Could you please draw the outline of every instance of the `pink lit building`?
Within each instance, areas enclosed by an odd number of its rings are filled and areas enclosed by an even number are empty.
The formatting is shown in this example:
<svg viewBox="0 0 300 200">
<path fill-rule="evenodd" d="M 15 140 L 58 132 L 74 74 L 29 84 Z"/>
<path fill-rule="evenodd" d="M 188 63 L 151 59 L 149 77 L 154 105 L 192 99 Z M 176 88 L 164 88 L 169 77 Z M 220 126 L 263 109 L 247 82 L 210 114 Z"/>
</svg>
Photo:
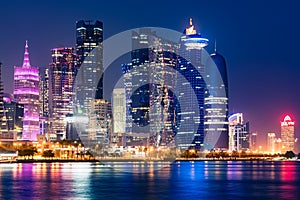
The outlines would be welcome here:
<svg viewBox="0 0 300 200">
<path fill-rule="evenodd" d="M 38 68 L 30 66 L 27 40 L 26 43 L 23 63 L 22 67 L 14 67 L 14 98 L 16 102 L 24 105 L 24 117 L 23 121 L 22 140 L 28 140 L 33 141 L 37 140 L 37 136 L 39 133 L 39 73 Z"/>
<path fill-rule="evenodd" d="M 293 121 L 292 120 L 289 115 L 286 115 L 283 121 L 282 123 L 281 121 L 281 152 L 284 153 L 287 151 L 294 151 L 295 149 L 295 143 L 294 130 L 295 122 Z"/>
</svg>

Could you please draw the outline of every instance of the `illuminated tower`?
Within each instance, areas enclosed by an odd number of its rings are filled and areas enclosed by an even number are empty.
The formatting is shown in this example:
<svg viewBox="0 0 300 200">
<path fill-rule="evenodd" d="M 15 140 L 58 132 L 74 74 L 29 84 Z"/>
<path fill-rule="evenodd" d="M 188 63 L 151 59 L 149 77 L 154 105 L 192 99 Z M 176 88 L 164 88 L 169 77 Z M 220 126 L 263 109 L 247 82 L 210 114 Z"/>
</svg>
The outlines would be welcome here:
<svg viewBox="0 0 300 200">
<path fill-rule="evenodd" d="M 224 57 L 218 53 L 217 54 L 216 44 L 215 42 L 215 52 L 210 56 L 216 65 L 217 69 L 212 68 L 208 68 L 205 73 L 207 75 L 206 79 L 211 79 L 207 85 L 207 89 L 209 90 L 209 96 L 205 98 L 205 120 L 204 122 L 206 139 L 207 143 L 215 143 L 214 148 L 223 148 L 228 149 L 228 83 L 226 63 Z M 221 76 L 221 80 L 217 79 L 219 73 Z"/>
<path fill-rule="evenodd" d="M 29 140 L 33 141 L 37 140 L 37 134 L 39 134 L 39 73 L 38 68 L 30 66 L 27 40 L 26 42 L 24 58 L 22 67 L 15 67 L 14 72 L 14 98 L 16 102 L 24 105 L 24 118 L 23 125 L 22 140 Z"/>
<path fill-rule="evenodd" d="M 76 22 L 76 53 L 78 56 L 78 67 L 80 70 L 78 78 L 77 76 L 76 91 L 77 96 L 76 99 L 77 109 L 78 113 L 89 115 L 91 105 L 94 98 L 99 99 L 103 99 L 103 49 L 102 45 L 103 39 L 103 23 L 100 21 L 90 21 L 80 20 Z M 100 81 L 98 82 L 98 77 L 102 74 Z M 95 87 L 95 90 L 91 89 Z"/>
<path fill-rule="evenodd" d="M 73 104 L 75 93 L 73 89 L 75 78 L 77 67 L 76 69 L 77 56 L 74 52 L 74 48 L 56 48 L 51 50 L 52 58 L 52 62 L 49 69 L 49 81 L 50 85 L 49 90 L 50 97 L 49 102 L 51 117 L 51 121 L 52 125 L 51 128 L 52 134 L 55 134 L 58 140 L 66 138 L 66 116 L 73 113 Z"/>
<path fill-rule="evenodd" d="M 179 55 L 177 66 L 177 70 L 182 76 L 177 77 L 175 87 L 179 94 L 178 101 L 185 106 L 178 109 L 177 121 L 180 121 L 176 138 L 176 144 L 179 148 L 184 149 L 192 148 L 201 149 L 204 147 L 204 117 L 205 113 L 204 102 L 204 98 L 207 97 L 206 84 L 204 80 L 205 64 L 209 57 L 207 53 L 204 49 L 208 44 L 209 40 L 205 38 L 199 33 L 198 34 L 190 18 L 190 26 L 184 30 L 184 35 L 180 38 Z M 207 147 L 212 149 L 213 147 Z"/>
<path fill-rule="evenodd" d="M 288 115 L 286 115 L 283 121 L 282 123 L 281 121 L 281 152 L 284 153 L 287 151 L 294 151 L 295 149 L 295 145 L 294 128 L 295 122 L 291 120 L 290 116 Z"/>
</svg>

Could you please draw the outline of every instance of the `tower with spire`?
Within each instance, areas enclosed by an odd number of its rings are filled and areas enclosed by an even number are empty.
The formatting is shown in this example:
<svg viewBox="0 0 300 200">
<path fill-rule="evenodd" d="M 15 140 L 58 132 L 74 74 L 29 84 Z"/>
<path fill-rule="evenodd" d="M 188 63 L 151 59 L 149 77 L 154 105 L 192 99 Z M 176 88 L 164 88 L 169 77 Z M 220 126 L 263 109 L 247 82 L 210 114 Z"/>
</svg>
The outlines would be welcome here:
<svg viewBox="0 0 300 200">
<path fill-rule="evenodd" d="M 36 141 L 39 133 L 39 73 L 38 68 L 31 66 L 30 63 L 28 47 L 28 43 L 26 40 L 25 49 L 23 63 L 21 67 L 16 67 L 15 65 L 14 72 L 14 98 L 16 102 L 24 105 L 24 117 L 23 122 L 22 139 L 25 140 Z"/>
<path fill-rule="evenodd" d="M 227 120 L 228 110 L 227 77 L 225 61 L 223 57 L 216 53 L 216 42 L 215 45 L 215 51 L 212 55 L 208 54 L 205 48 L 209 44 L 209 40 L 202 35 L 195 27 L 190 17 L 189 25 L 184 31 L 180 39 L 178 62 L 177 69 L 182 76 L 177 77 L 176 82 L 176 91 L 178 91 L 178 98 L 181 103 L 185 105 L 184 109 L 178 107 L 178 120 L 181 124 L 178 128 L 178 132 L 176 138 L 177 145 L 182 149 L 193 148 L 201 150 L 210 150 L 216 148 L 224 148 L 228 147 L 228 118 Z"/>
</svg>

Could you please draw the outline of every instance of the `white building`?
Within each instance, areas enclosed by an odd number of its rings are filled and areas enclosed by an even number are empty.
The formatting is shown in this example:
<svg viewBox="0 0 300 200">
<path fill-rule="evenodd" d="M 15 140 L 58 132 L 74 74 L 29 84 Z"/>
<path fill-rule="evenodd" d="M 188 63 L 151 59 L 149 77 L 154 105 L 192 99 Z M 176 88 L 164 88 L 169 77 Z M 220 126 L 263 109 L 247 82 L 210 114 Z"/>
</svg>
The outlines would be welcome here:
<svg viewBox="0 0 300 200">
<path fill-rule="evenodd" d="M 243 115 L 242 113 L 238 113 L 231 115 L 229 118 L 229 151 L 245 151 L 249 150 L 249 124 L 248 122 L 244 124 Z"/>
</svg>

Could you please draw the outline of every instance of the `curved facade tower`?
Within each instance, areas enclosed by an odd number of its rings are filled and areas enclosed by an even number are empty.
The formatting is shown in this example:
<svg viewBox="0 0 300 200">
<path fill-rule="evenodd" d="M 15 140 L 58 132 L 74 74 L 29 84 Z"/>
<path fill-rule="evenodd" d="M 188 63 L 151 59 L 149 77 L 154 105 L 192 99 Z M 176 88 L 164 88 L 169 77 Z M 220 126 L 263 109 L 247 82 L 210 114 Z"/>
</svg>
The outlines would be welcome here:
<svg viewBox="0 0 300 200">
<path fill-rule="evenodd" d="M 14 67 L 14 97 L 16 102 L 24 105 L 24 118 L 23 123 L 22 140 L 29 140 L 33 141 L 37 140 L 37 134 L 39 134 L 39 73 L 38 68 L 30 66 L 27 40 L 26 43 L 23 63 L 22 67 Z"/>
<path fill-rule="evenodd" d="M 212 143 L 216 144 L 209 149 L 216 148 L 223 148 L 227 149 L 228 147 L 228 104 L 228 82 L 226 64 L 224 57 L 217 52 L 215 47 L 215 52 L 210 55 L 215 64 L 218 70 L 215 70 L 208 73 L 211 80 L 208 86 L 209 96 L 205 98 L 205 135 L 206 133 L 208 143 L 210 143 L 210 137 L 218 139 Z M 220 73 L 222 81 L 216 81 L 214 80 L 217 75 L 213 73 Z M 225 90 L 225 93 L 221 92 Z"/>
</svg>

